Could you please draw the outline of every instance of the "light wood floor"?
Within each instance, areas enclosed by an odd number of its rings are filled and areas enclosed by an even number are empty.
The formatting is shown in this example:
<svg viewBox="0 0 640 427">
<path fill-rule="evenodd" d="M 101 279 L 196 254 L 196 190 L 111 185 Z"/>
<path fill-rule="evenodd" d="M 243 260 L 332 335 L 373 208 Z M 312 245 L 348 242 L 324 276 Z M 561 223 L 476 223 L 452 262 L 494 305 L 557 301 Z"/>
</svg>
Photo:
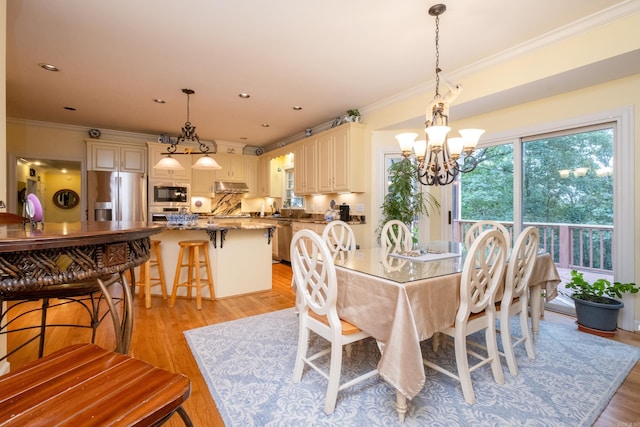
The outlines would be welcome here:
<svg viewBox="0 0 640 427">
<path fill-rule="evenodd" d="M 183 331 L 195 328 L 286 308 L 293 307 L 295 296 L 291 289 L 291 268 L 285 264 L 273 264 L 273 291 L 233 298 L 213 301 L 204 300 L 202 311 L 195 310 L 195 300 L 178 299 L 174 308 L 168 308 L 168 302 L 158 297 L 153 297 L 151 309 L 145 309 L 143 299 L 136 299 L 134 332 L 130 355 L 167 370 L 184 373 L 192 380 L 192 394 L 184 406 L 189 413 L 195 426 L 224 426 L 217 409 L 183 335 Z M 640 364 L 637 364 L 594 425 L 601 427 L 640 425 L 640 406 L 637 401 L 640 394 Z M 60 327 L 48 329 L 45 354 L 74 343 L 90 341 L 90 331 Z M 87 316 L 76 303 L 50 311 L 49 317 L 52 322 L 61 319 L 74 321 Z M 37 344 L 33 343 L 9 358 L 13 369 L 37 358 Z M 113 348 L 113 334 L 108 321 L 99 327 L 96 343 L 106 348 Z M 640 334 L 619 331 L 615 340 L 640 347 Z M 574 326 L 575 320 L 566 316 L 545 311 L 545 321 Z M 26 337 L 26 333 L 15 333 L 9 335 L 9 349 L 13 348 Z M 174 416 L 166 426 L 183 426 L 178 416 Z M 37 313 L 33 319 L 25 319 L 37 323 Z"/>
</svg>

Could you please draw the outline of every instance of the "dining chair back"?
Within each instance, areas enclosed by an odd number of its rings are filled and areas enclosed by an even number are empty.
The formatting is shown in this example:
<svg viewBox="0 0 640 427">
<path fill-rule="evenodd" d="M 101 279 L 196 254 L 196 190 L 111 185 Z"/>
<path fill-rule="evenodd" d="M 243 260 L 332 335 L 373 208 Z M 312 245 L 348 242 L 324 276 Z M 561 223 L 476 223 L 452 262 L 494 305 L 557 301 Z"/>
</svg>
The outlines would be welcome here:
<svg viewBox="0 0 640 427">
<path fill-rule="evenodd" d="M 515 346 L 524 343 L 527 355 L 530 359 L 535 359 L 535 352 L 533 344 L 532 334 L 528 318 L 528 308 L 529 304 L 528 287 L 535 264 L 539 245 L 539 233 L 536 227 L 527 227 L 518 237 L 509 258 L 505 278 L 504 294 L 500 302 L 496 305 L 499 313 L 500 325 L 500 332 L 503 350 L 510 373 L 514 375 L 518 375 L 518 369 L 514 351 Z M 511 332 L 510 323 L 510 318 L 517 314 L 519 317 L 521 333 L 521 337 L 514 337 Z"/>
<path fill-rule="evenodd" d="M 327 245 L 334 258 L 343 256 L 347 253 L 356 250 L 356 244 L 355 235 L 351 227 L 346 222 L 339 220 L 335 220 L 327 224 L 322 233 L 322 239 Z"/>
<path fill-rule="evenodd" d="M 305 363 L 317 371 L 328 381 L 324 410 L 328 414 L 333 413 L 336 405 L 338 391 L 376 375 L 377 369 L 371 370 L 341 385 L 342 347 L 370 336 L 353 325 L 339 318 L 336 305 L 338 291 L 335 266 L 331 252 L 320 236 L 311 230 L 302 229 L 293 236 L 291 247 L 291 263 L 298 294 L 302 297 L 299 308 L 299 335 L 296 359 L 293 374 L 293 382 L 297 384 L 301 381 Z M 330 347 L 308 356 L 309 336 L 311 331 L 330 342 Z M 317 359 L 330 353 L 330 365 L 328 373 L 316 364 Z"/>
<path fill-rule="evenodd" d="M 390 220 L 384 224 L 381 234 L 381 243 L 383 248 L 388 248 L 391 252 L 408 251 L 412 249 L 413 243 L 411 232 L 408 226 L 399 220 Z"/>
<path fill-rule="evenodd" d="M 507 251 L 511 248 L 511 244 L 512 240 L 510 234 L 508 230 L 505 226 L 500 223 L 496 221 L 487 220 L 483 220 L 475 223 L 469 228 L 465 234 L 465 238 L 464 242 L 467 249 L 469 249 L 474 240 L 484 231 L 492 229 L 497 229 L 505 236 L 507 244 Z"/>
<path fill-rule="evenodd" d="M 454 338 L 457 374 L 450 371 L 425 358 L 424 365 L 460 381 L 465 401 L 470 404 L 475 403 L 475 395 L 470 377 L 471 372 L 484 365 L 490 364 L 495 381 L 499 384 L 504 384 L 504 377 L 501 366 L 498 351 L 495 324 L 496 320 L 495 299 L 504 274 L 507 251 L 506 239 L 500 231 L 494 230 L 487 230 L 480 234 L 472 244 L 466 256 L 461 277 L 460 290 L 460 303 L 454 324 L 439 332 Z M 484 329 L 487 356 L 467 348 L 467 336 Z M 479 361 L 469 367 L 469 355 Z"/>
</svg>

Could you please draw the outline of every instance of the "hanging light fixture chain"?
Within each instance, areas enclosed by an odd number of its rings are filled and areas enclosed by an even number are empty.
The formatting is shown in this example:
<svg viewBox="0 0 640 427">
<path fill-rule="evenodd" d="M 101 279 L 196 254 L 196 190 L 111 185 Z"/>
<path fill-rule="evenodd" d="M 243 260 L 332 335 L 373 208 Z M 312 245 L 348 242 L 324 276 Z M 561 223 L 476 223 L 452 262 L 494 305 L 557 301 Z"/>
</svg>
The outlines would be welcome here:
<svg viewBox="0 0 640 427">
<path fill-rule="evenodd" d="M 439 80 L 440 82 L 439 72 L 441 71 L 439 67 L 439 13 L 435 19 L 435 52 L 436 62 L 435 66 L 436 78 L 435 95 L 440 97 L 439 88 Z"/>
</svg>

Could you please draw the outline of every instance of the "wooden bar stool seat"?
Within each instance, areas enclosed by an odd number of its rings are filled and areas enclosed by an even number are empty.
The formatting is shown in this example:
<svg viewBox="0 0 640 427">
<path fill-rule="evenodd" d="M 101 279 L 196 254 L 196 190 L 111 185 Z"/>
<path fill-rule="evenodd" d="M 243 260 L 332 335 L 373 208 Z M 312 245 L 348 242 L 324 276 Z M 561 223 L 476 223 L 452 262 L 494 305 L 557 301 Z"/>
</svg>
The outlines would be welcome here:
<svg viewBox="0 0 640 427">
<path fill-rule="evenodd" d="M 24 426 L 28 425 L 57 426 L 146 426 L 162 424 L 177 411 L 186 426 L 192 426 L 189 416 L 181 406 L 191 394 L 190 380 L 184 375 L 170 372 L 125 355 L 105 350 L 93 344 L 80 344 L 65 348 L 28 364 L 17 370 L 0 377 L 0 426 Z"/>
<path fill-rule="evenodd" d="M 151 240 L 151 258 L 140 267 L 139 280 L 134 284 L 140 288 L 140 297 L 145 296 L 145 308 L 151 308 L 151 288 L 155 286 L 161 286 L 162 297 L 165 301 L 167 298 L 166 285 L 164 273 L 164 269 L 160 246 L 162 241 L 156 240 Z M 157 276 L 152 276 L 151 273 L 152 268 L 157 268 Z"/>
<path fill-rule="evenodd" d="M 190 300 L 192 296 L 192 289 L 195 288 L 196 292 L 196 305 L 198 310 L 202 309 L 201 287 L 208 286 L 211 301 L 215 299 L 212 276 L 208 252 L 209 241 L 205 240 L 190 240 L 177 242 L 180 247 L 178 257 L 172 292 L 169 305 L 170 307 L 174 306 L 178 288 L 183 287 L 187 287 L 187 296 Z M 181 270 L 186 267 L 188 269 L 186 282 L 180 282 Z M 185 265 L 183 258 L 186 247 L 188 254 L 188 260 Z M 206 271 L 206 278 L 201 277 L 203 267 Z"/>
</svg>

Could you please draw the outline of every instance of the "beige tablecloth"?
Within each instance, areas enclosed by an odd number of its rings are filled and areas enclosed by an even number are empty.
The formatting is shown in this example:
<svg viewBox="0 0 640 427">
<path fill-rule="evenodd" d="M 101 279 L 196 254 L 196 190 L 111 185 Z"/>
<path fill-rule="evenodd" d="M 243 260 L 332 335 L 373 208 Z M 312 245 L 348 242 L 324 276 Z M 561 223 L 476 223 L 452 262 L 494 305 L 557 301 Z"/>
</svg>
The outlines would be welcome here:
<svg viewBox="0 0 640 427">
<path fill-rule="evenodd" d="M 377 340 L 381 353 L 378 369 L 380 376 L 410 400 L 421 390 L 425 382 L 425 374 L 420 345 L 420 341 L 430 338 L 434 333 L 454 323 L 459 302 L 460 273 L 406 283 L 400 283 L 336 266 L 339 291 L 337 305 L 339 316 L 357 326 Z M 538 255 L 538 257 L 530 286 L 545 286 L 548 300 L 555 297 L 560 278 L 549 254 Z"/>
</svg>

